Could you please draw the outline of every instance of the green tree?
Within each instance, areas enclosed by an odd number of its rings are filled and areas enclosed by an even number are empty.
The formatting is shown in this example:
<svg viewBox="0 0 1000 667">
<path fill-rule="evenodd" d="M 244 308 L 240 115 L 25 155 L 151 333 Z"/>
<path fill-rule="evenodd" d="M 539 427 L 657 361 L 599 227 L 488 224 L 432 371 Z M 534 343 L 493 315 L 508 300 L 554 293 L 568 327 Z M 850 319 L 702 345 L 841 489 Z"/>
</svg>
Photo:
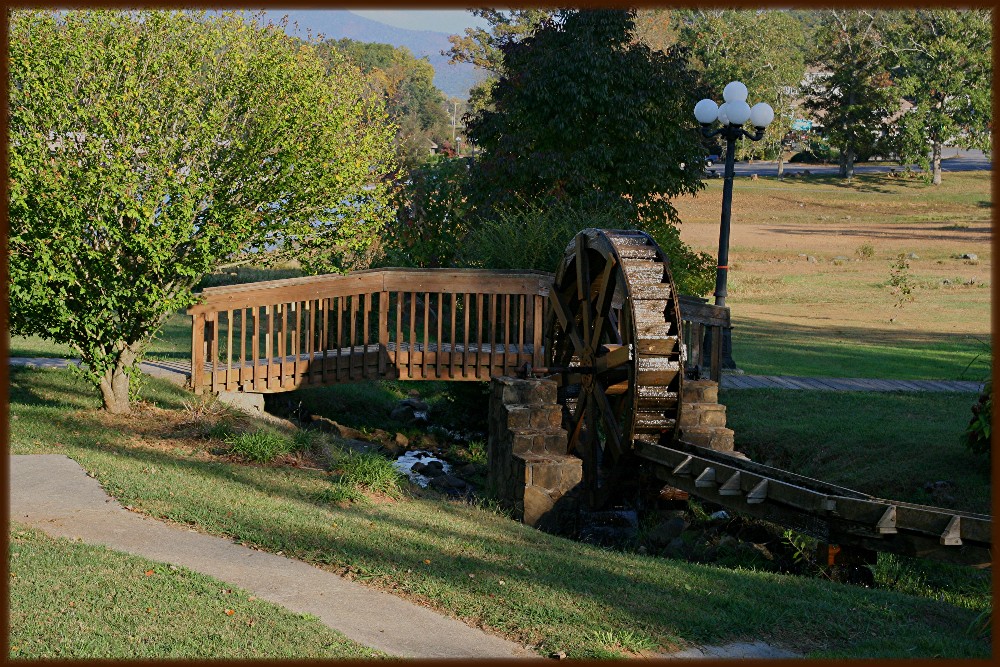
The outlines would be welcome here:
<svg viewBox="0 0 1000 667">
<path fill-rule="evenodd" d="M 534 33 L 538 26 L 551 17 L 553 11 L 538 9 L 497 10 L 493 9 L 469 9 L 471 14 L 486 21 L 489 27 L 485 28 L 474 27 L 466 28 L 463 35 L 452 35 L 448 37 L 451 47 L 442 54 L 450 56 L 449 64 L 469 63 L 490 73 L 469 91 L 469 107 L 474 111 L 489 108 L 493 88 L 504 67 L 503 47 L 507 45 L 524 39 Z"/>
<path fill-rule="evenodd" d="M 713 99 L 720 102 L 724 86 L 734 79 L 743 82 L 749 90 L 749 103 L 766 102 L 774 109 L 775 117 L 759 143 L 741 139 L 737 147 L 737 156 L 742 159 L 771 154 L 779 159 L 779 173 L 782 166 L 782 141 L 790 129 L 794 114 L 794 104 L 805 73 L 805 34 L 802 21 L 786 12 L 753 10 L 678 10 L 673 13 L 678 24 L 679 41 L 691 48 L 692 62 L 701 73 Z"/>
<path fill-rule="evenodd" d="M 816 31 L 816 52 L 813 63 L 823 73 L 809 84 L 807 108 L 823 115 L 823 123 L 828 142 L 840 151 L 840 177 L 853 178 L 855 160 L 868 156 L 886 133 L 889 118 L 899 106 L 899 91 L 892 83 L 888 66 L 888 53 L 884 41 L 885 13 L 862 10 L 833 10 L 822 12 Z"/>
<path fill-rule="evenodd" d="M 368 43 L 344 38 L 339 40 L 323 42 L 319 48 L 323 57 L 335 50 L 343 54 L 369 77 L 374 91 L 383 96 L 389 116 L 397 125 L 397 145 L 400 158 L 407 167 L 413 168 L 426 161 L 432 142 L 439 144 L 451 137 L 451 124 L 444 94 L 433 84 L 434 68 L 426 58 L 415 58 L 409 49 L 380 43 Z M 342 59 L 338 55 L 332 59 L 332 66 L 337 66 Z"/>
<path fill-rule="evenodd" d="M 14 11 L 10 22 L 9 201 L 10 329 L 14 334 L 37 334 L 72 346 L 86 365 L 82 372 L 99 389 L 106 409 L 118 413 L 130 410 L 130 389 L 147 342 L 169 314 L 193 303 L 192 288 L 203 275 L 222 263 L 296 256 L 308 271 L 339 270 L 366 265 L 379 234 L 392 214 L 387 175 L 395 170 L 391 144 L 393 130 L 380 106 L 369 103 L 359 71 L 344 63 L 327 72 L 311 45 L 286 36 L 279 26 L 260 27 L 235 15 L 158 11 Z"/>
<path fill-rule="evenodd" d="M 914 106 L 897 118 L 897 149 L 903 162 L 919 162 L 931 171 L 933 184 L 941 184 L 941 149 L 948 143 L 987 150 L 991 148 L 992 36 L 991 12 L 987 10 L 918 10 L 899 12 L 888 34 L 896 67 L 894 77 L 901 95 Z"/>
<path fill-rule="evenodd" d="M 470 172 L 469 198 L 476 217 L 495 219 L 508 204 L 538 200 L 575 201 L 578 207 L 592 201 L 595 209 L 605 210 L 609 199 L 629 208 L 632 223 L 652 233 L 668 252 L 679 255 L 691 252 L 673 234 L 679 219 L 669 199 L 701 188 L 701 140 L 692 112 L 698 83 L 679 48 L 655 52 L 634 39 L 634 11 L 576 11 L 564 10 L 542 24 L 530 37 L 503 45 L 503 71 L 493 91 L 493 110 L 481 109 L 467 119 L 467 133 L 482 150 Z"/>
</svg>

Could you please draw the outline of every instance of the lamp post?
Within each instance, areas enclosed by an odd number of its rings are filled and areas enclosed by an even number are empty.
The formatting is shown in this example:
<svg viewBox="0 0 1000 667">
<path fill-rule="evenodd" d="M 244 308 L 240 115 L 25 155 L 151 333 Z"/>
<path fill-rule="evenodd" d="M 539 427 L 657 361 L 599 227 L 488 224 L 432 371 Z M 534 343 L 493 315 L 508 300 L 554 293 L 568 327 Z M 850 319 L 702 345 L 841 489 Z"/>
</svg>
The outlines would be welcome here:
<svg viewBox="0 0 1000 667">
<path fill-rule="evenodd" d="M 766 127 L 773 121 L 774 112 L 768 104 L 761 102 L 752 107 L 746 102 L 748 91 L 742 82 L 734 81 L 726 85 L 723 92 L 724 102 L 720 107 L 711 99 L 703 99 L 695 105 L 694 114 L 701 126 L 703 136 L 710 138 L 719 135 L 726 140 L 726 150 L 723 193 L 715 299 L 716 305 L 724 307 L 726 303 L 728 270 L 728 257 L 736 140 L 744 136 L 754 141 L 762 140 Z M 723 352 L 723 368 L 735 368 L 731 352 L 731 330 L 724 331 Z M 754 134 L 748 132 L 742 128 L 749 119 L 754 128 Z M 711 126 L 717 119 L 722 126 L 712 131 Z"/>
</svg>

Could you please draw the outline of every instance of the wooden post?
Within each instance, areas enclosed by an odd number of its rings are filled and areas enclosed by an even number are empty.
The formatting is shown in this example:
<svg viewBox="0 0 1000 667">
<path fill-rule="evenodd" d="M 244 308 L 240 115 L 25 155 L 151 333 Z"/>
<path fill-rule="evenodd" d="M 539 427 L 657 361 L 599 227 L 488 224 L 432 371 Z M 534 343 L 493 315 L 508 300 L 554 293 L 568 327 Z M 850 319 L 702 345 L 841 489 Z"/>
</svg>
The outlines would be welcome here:
<svg viewBox="0 0 1000 667">
<path fill-rule="evenodd" d="M 193 315 L 192 326 L 192 352 L 191 383 L 192 390 L 197 394 L 202 393 L 203 389 L 201 380 L 204 369 L 206 338 L 205 340 L 206 328 L 206 317 L 204 313 L 198 313 Z"/>
<path fill-rule="evenodd" d="M 389 292 L 384 290 L 379 293 L 378 345 L 379 343 L 378 362 L 378 372 L 380 376 L 385 376 L 386 370 L 386 359 L 389 339 L 388 318 Z"/>
</svg>

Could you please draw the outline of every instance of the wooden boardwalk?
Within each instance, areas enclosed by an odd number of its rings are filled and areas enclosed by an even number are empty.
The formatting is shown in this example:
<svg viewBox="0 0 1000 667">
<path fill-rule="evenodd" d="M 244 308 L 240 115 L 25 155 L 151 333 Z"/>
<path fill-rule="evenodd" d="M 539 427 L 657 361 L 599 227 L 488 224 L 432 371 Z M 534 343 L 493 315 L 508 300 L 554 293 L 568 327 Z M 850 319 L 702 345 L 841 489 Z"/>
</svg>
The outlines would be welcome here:
<svg viewBox="0 0 1000 667">
<path fill-rule="evenodd" d="M 722 374 L 721 387 L 728 389 L 782 389 L 832 391 L 866 391 L 871 392 L 914 391 L 966 393 L 979 393 L 984 383 L 971 381 L 943 380 L 895 380 L 868 378 L 841 378 L 782 376 L 769 376 L 734 374 Z"/>
</svg>

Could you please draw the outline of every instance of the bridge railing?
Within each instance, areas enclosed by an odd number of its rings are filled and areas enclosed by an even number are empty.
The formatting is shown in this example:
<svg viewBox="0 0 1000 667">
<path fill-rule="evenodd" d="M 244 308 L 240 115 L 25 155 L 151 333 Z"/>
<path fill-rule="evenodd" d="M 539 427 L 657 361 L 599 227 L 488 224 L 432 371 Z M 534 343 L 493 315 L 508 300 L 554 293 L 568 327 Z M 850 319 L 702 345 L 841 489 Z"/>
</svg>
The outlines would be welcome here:
<svg viewBox="0 0 1000 667">
<path fill-rule="evenodd" d="M 707 377 L 718 383 L 721 378 L 723 330 L 731 327 L 729 308 L 717 306 L 702 298 L 680 295 L 679 300 L 682 322 L 681 333 L 688 352 L 686 364 L 686 368 L 699 367 L 701 377 Z"/>
<path fill-rule="evenodd" d="M 378 269 L 339 275 L 314 276 L 204 289 L 201 302 L 187 310 L 192 317 L 192 388 L 196 391 L 283 392 L 305 384 L 330 384 L 371 378 L 465 380 L 487 380 L 491 375 L 516 374 L 527 362 L 536 367 L 544 367 L 543 322 L 553 275 L 545 272 L 460 269 Z M 694 297 L 680 296 L 682 332 L 688 352 L 688 366 L 699 364 L 703 376 L 720 380 L 722 329 L 729 326 L 729 311 Z"/>
<path fill-rule="evenodd" d="M 543 316 L 553 275 L 544 272 L 437 269 L 385 269 L 360 271 L 345 275 L 316 276 L 204 289 L 201 302 L 187 311 L 193 318 L 192 341 L 192 386 L 194 390 L 268 392 L 285 391 L 304 384 L 326 384 L 370 378 L 486 380 L 492 375 L 513 374 L 526 363 L 543 366 L 542 347 Z"/>
</svg>

